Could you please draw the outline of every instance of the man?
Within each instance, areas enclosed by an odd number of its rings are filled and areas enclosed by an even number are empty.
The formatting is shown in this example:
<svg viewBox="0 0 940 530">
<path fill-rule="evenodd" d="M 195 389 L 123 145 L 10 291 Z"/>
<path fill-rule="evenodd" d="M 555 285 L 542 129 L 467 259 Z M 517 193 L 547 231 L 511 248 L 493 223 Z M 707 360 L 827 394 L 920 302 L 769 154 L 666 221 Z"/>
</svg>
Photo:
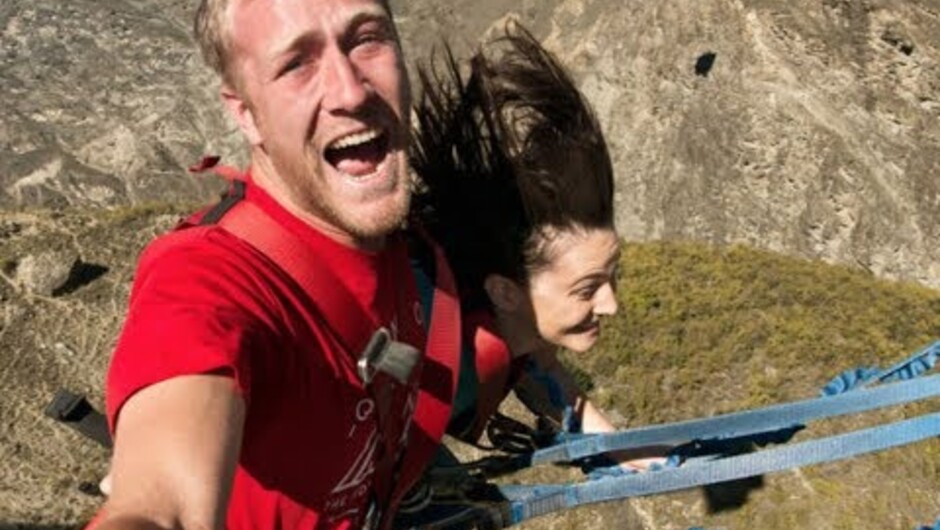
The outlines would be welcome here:
<svg viewBox="0 0 940 530">
<path fill-rule="evenodd" d="M 352 528 L 375 524 L 400 492 L 403 455 L 414 410 L 423 407 L 413 381 L 385 386 L 381 395 L 357 374 L 357 352 L 349 344 L 369 337 L 344 337 L 333 328 L 336 308 L 319 309 L 318 294 L 302 289 L 279 262 L 219 225 L 209 224 L 177 231 L 154 242 L 142 256 L 125 324 L 108 373 L 108 413 L 115 439 L 111 491 L 99 528 Z M 387 2 L 375 0 L 201 0 L 195 30 L 207 60 L 222 77 L 222 99 L 250 144 L 251 158 L 244 198 L 320 262 L 331 282 L 348 292 L 376 326 L 389 329 L 392 339 L 421 351 L 426 340 L 418 298 L 401 237 L 396 233 L 409 209 L 409 184 L 406 153 L 410 96 L 397 34 Z"/>
</svg>

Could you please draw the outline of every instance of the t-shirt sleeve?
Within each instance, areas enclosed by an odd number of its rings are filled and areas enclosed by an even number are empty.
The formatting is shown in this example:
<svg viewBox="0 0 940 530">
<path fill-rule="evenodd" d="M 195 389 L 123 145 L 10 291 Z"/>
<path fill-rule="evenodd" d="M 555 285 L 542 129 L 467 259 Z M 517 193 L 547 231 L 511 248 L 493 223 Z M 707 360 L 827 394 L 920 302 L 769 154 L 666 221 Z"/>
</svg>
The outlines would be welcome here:
<svg viewBox="0 0 940 530">
<path fill-rule="evenodd" d="M 233 254 L 230 247 L 212 245 L 212 237 L 187 238 L 183 245 L 160 240 L 143 254 L 137 271 L 126 320 L 111 360 L 107 378 L 106 402 L 110 429 L 114 431 L 121 406 L 140 389 L 177 376 L 214 373 L 232 377 L 239 391 L 248 402 L 251 394 L 252 351 L 263 345 L 267 333 L 261 313 L 257 283 L 253 280 L 248 267 Z"/>
</svg>

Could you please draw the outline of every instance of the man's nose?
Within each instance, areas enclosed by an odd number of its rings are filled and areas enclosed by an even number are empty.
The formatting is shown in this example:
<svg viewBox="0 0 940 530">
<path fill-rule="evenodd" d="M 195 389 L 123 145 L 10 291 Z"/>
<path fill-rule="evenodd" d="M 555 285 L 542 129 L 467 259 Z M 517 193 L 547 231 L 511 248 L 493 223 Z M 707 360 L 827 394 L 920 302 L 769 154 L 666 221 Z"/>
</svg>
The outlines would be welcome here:
<svg viewBox="0 0 940 530">
<path fill-rule="evenodd" d="M 367 100 L 370 88 L 362 73 L 346 53 L 338 49 L 334 49 L 327 53 L 324 76 L 324 105 L 328 111 L 355 111 Z"/>
<path fill-rule="evenodd" d="M 594 313 L 598 315 L 614 315 L 618 309 L 618 304 L 613 286 L 609 281 L 596 290 L 594 297 Z"/>
</svg>

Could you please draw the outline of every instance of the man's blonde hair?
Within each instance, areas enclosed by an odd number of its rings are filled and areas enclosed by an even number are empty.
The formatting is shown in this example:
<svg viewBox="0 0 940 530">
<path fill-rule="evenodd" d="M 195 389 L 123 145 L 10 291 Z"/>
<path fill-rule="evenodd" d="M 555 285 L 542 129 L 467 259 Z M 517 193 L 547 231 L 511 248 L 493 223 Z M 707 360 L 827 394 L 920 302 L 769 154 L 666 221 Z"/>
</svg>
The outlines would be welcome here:
<svg viewBox="0 0 940 530">
<path fill-rule="evenodd" d="M 231 2 L 236 0 L 200 0 L 194 19 L 193 29 L 195 38 L 200 48 L 204 61 L 221 77 L 223 81 L 235 86 L 236 82 L 231 70 L 230 57 L 230 29 L 228 25 L 228 10 Z M 380 3 L 391 16 L 391 10 L 388 0 L 380 0 Z"/>
<path fill-rule="evenodd" d="M 195 14 L 193 30 L 195 38 L 199 46 L 204 60 L 225 82 L 232 83 L 229 60 L 229 36 L 227 16 L 230 0 L 201 0 Z"/>
</svg>

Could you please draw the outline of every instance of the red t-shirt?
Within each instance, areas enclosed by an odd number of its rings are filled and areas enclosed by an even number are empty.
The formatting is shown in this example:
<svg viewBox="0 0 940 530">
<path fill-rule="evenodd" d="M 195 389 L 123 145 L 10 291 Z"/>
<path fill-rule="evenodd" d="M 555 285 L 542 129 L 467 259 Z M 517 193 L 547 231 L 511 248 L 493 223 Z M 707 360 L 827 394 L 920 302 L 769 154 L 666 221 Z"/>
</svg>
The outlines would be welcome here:
<svg viewBox="0 0 940 530">
<path fill-rule="evenodd" d="M 388 401 L 374 400 L 356 376 L 354 355 L 344 350 L 331 334 L 309 298 L 288 275 L 257 250 L 217 226 L 198 226 L 171 233 L 153 242 L 142 255 L 132 291 L 126 323 L 113 356 L 107 380 L 107 410 L 113 429 L 122 405 L 139 389 L 178 375 L 209 373 L 230 374 L 245 399 L 247 411 L 243 443 L 235 476 L 227 518 L 227 528 L 344 528 L 360 526 L 377 485 L 392 481 L 390 474 L 378 478 L 381 457 L 402 442 L 401 435 L 410 423 L 415 401 L 414 388 L 399 386 Z M 291 231 L 336 273 L 332 280 L 341 282 L 372 318 L 397 334 L 397 340 L 423 350 L 425 339 L 421 311 L 402 236 L 393 236 L 382 253 L 363 253 L 333 241 L 286 212 L 260 189 L 249 184 L 245 200 L 255 203 L 285 229 Z M 399 422 L 377 418 L 379 406 L 388 406 Z"/>
</svg>

